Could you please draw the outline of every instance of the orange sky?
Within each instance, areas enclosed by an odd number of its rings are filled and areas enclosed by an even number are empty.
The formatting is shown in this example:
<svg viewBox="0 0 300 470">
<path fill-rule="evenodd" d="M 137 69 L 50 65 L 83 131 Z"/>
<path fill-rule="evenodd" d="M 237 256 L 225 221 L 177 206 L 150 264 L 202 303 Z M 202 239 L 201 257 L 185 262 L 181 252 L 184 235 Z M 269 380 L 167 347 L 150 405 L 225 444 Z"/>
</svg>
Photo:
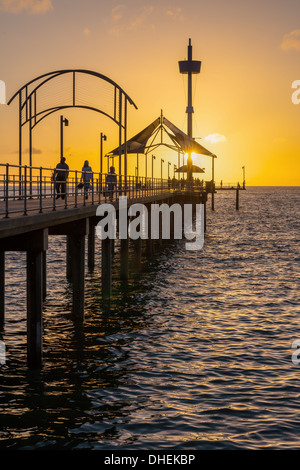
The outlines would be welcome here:
<svg viewBox="0 0 300 470">
<path fill-rule="evenodd" d="M 162 108 L 165 117 L 186 132 L 186 100 L 187 86 L 185 78 L 179 74 L 178 61 L 186 58 L 188 38 L 192 39 L 194 59 L 202 60 L 202 71 L 194 81 L 193 91 L 194 117 L 194 136 L 203 138 L 218 133 L 221 141 L 215 144 L 206 139 L 198 141 L 218 156 L 215 173 L 216 181 L 235 182 L 242 179 L 242 165 L 246 166 L 246 180 L 248 185 L 299 185 L 300 163 L 300 106 L 292 103 L 292 82 L 300 78 L 300 5 L 298 0 L 273 1 L 213 0 L 158 1 L 130 0 L 124 2 L 101 0 L 0 0 L 0 24 L 1 64 L 0 79 L 6 83 L 8 99 L 24 84 L 38 75 L 59 69 L 82 68 L 100 72 L 118 83 L 137 104 L 139 110 L 129 109 L 128 137 L 132 136 L 159 116 Z M 118 128 L 109 120 L 93 112 L 74 109 L 63 113 L 71 123 L 65 130 L 65 154 L 71 168 L 79 169 L 87 158 L 94 170 L 99 171 L 99 132 L 105 132 L 108 138 L 103 151 L 107 152 L 118 145 Z M 34 165 L 55 166 L 59 152 L 59 112 L 43 121 L 33 132 Z M 9 106 L 0 105 L 0 163 L 18 163 L 18 107 L 16 103 Z M 206 169 L 205 179 L 211 179 L 211 160 L 206 157 L 197 157 L 195 162 Z M 164 176 L 167 176 L 167 161 L 177 165 L 177 155 L 164 153 Z M 24 128 L 24 163 L 27 163 L 27 132 Z M 137 157 L 130 157 L 129 171 L 133 174 Z M 154 172 L 160 177 L 159 154 Z M 144 157 L 140 156 L 140 167 L 143 172 Z"/>
</svg>

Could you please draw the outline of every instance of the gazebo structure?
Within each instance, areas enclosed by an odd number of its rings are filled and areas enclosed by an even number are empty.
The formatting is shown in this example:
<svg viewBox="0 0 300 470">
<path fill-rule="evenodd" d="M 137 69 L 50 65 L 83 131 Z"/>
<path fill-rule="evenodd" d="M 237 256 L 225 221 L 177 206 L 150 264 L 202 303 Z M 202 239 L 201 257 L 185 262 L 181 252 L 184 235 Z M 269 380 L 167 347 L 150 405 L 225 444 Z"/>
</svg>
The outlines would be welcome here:
<svg viewBox="0 0 300 470">
<path fill-rule="evenodd" d="M 199 154 L 209 156 L 215 158 L 215 155 L 181 130 L 165 117 L 163 116 L 163 112 L 161 112 L 161 116 L 156 119 L 144 129 L 134 136 L 121 146 L 121 152 L 124 156 L 126 147 L 126 155 L 137 154 L 137 161 L 140 154 L 145 155 L 146 161 L 146 178 L 147 176 L 147 157 L 149 153 L 154 151 L 159 147 L 164 146 L 178 153 L 178 166 L 177 173 L 187 173 L 191 170 L 186 165 L 180 166 L 180 156 L 186 154 L 191 155 L 191 153 Z M 106 155 L 108 156 L 118 156 L 120 153 L 120 147 L 117 147 Z M 204 173 L 204 170 L 192 164 L 192 173 Z"/>
</svg>

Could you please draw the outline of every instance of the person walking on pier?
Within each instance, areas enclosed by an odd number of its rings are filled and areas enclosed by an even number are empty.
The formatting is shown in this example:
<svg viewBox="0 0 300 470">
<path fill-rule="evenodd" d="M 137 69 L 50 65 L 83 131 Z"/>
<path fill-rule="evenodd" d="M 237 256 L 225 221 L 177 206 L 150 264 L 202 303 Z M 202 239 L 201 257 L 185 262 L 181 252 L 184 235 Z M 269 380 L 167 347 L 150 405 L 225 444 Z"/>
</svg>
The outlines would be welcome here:
<svg viewBox="0 0 300 470">
<path fill-rule="evenodd" d="M 112 166 L 110 167 L 110 171 L 106 176 L 106 180 L 107 188 L 109 195 L 110 200 L 112 201 L 113 197 L 113 193 L 116 188 L 117 182 L 117 176 L 115 172 L 115 168 Z"/>
<path fill-rule="evenodd" d="M 68 177 L 69 171 L 69 167 L 66 163 L 65 164 L 66 160 L 64 157 L 61 157 L 60 163 L 57 164 L 54 173 L 55 187 L 57 194 L 56 199 L 60 198 L 65 199 L 66 193 L 66 182 Z"/>
<path fill-rule="evenodd" d="M 91 185 L 93 181 L 93 174 L 91 166 L 89 166 L 89 162 L 86 160 L 82 169 L 81 181 L 83 182 L 84 186 L 85 199 L 88 199 L 88 192 L 91 187 Z"/>
</svg>

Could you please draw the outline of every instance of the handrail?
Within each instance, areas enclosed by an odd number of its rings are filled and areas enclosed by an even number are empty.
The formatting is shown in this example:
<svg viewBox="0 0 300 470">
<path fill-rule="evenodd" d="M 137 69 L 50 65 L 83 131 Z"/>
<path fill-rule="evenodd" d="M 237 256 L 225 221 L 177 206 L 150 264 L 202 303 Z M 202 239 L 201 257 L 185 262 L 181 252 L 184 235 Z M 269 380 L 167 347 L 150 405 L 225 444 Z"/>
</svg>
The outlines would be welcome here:
<svg viewBox="0 0 300 470">
<path fill-rule="evenodd" d="M 158 195 L 165 192 L 182 191 L 186 189 L 204 190 L 203 186 L 198 184 L 193 187 L 185 187 L 183 181 L 149 177 L 121 175 L 117 174 L 112 178 L 111 173 L 83 172 L 78 170 L 20 165 L 0 163 L 0 219 L 18 215 L 27 215 L 33 212 L 41 213 L 63 209 L 74 208 L 81 206 L 100 204 L 104 202 L 116 201 L 121 195 L 125 195 L 130 199 Z"/>
</svg>

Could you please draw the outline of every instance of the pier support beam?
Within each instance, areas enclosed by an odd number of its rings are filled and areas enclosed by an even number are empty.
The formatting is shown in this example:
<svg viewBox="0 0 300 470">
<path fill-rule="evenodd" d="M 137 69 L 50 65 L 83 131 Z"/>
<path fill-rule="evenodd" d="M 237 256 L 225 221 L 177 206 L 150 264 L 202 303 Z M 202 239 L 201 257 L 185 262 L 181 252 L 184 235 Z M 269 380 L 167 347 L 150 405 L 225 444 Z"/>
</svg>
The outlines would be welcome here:
<svg viewBox="0 0 300 470">
<path fill-rule="evenodd" d="M 112 276 L 112 253 L 111 242 L 110 238 L 105 238 L 107 239 L 102 240 L 102 294 L 105 296 L 110 296 L 111 292 Z"/>
<path fill-rule="evenodd" d="M 0 251 L 0 329 L 2 329 L 4 325 L 5 315 L 5 252 L 1 250 Z"/>
</svg>

